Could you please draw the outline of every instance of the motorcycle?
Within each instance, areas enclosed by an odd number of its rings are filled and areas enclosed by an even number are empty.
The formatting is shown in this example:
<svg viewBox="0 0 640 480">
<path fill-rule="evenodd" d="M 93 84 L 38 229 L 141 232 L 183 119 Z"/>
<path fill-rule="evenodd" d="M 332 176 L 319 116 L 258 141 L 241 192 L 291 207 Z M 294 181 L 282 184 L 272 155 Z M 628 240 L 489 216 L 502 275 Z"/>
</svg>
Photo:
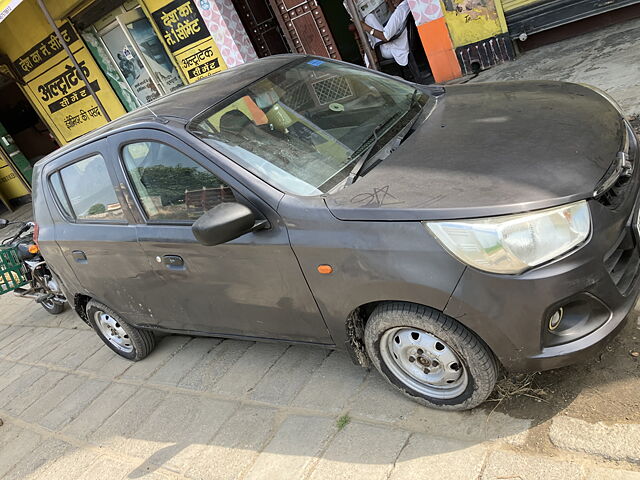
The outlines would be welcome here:
<svg viewBox="0 0 640 480">
<path fill-rule="evenodd" d="M 19 297 L 32 298 L 38 303 L 49 313 L 55 315 L 62 313 L 66 302 L 66 298 L 60 289 L 58 282 L 50 270 L 39 249 L 37 241 L 36 225 L 32 222 L 10 222 L 5 219 L 0 219 L 0 230 L 10 225 L 20 225 L 18 231 L 12 236 L 6 238 L 0 242 L 0 247 L 12 247 L 16 249 L 18 258 L 22 265 L 22 272 L 27 280 L 26 285 L 14 289 L 14 294 Z"/>
</svg>

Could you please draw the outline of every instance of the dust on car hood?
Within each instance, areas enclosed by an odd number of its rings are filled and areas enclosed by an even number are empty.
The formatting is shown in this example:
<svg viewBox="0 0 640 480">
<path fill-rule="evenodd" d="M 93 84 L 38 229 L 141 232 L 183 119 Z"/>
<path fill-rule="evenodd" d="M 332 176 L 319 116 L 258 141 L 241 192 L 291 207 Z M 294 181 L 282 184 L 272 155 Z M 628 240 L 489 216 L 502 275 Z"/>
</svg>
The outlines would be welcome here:
<svg viewBox="0 0 640 480">
<path fill-rule="evenodd" d="M 325 198 L 327 206 L 337 218 L 347 220 L 422 220 L 495 215 L 544 208 L 589 197 L 621 149 L 625 127 L 619 112 L 610 102 L 596 92 L 582 85 L 545 81 L 490 83 L 446 87 L 446 94 L 439 97 L 434 111 L 397 150 L 353 184 Z"/>
</svg>

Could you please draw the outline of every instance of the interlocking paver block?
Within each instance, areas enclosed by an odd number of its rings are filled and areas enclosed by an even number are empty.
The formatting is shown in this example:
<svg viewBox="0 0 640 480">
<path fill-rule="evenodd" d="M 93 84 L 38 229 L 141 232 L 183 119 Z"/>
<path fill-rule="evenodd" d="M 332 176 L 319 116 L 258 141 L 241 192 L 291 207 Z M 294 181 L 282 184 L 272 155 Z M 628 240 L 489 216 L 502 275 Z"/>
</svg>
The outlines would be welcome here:
<svg viewBox="0 0 640 480">
<path fill-rule="evenodd" d="M 143 381 L 147 379 L 152 375 L 192 338 L 191 337 L 171 335 L 162 339 L 153 352 L 143 361 L 135 363 L 120 376 L 123 378 L 133 380 Z"/>
<path fill-rule="evenodd" d="M 97 460 L 100 454 L 88 449 L 83 449 L 74 447 L 70 447 L 64 452 L 50 463 L 44 466 L 27 479 L 30 480 L 80 480 L 89 479 L 84 475 L 89 466 Z"/>
<path fill-rule="evenodd" d="M 29 338 L 26 336 L 35 330 L 30 327 L 25 327 L 19 326 L 14 328 L 4 336 L 0 337 L 0 357 L 4 356 L 6 351 L 11 351 L 15 348 L 16 342 L 20 341 L 23 338 Z"/>
<path fill-rule="evenodd" d="M 106 389 L 109 384 L 101 380 L 88 379 L 83 383 L 69 395 L 54 409 L 49 412 L 40 422 L 41 425 L 52 430 L 59 430 L 74 419 L 102 392 Z"/>
<path fill-rule="evenodd" d="M 110 384 L 93 402 L 62 430 L 66 434 L 81 439 L 85 439 L 96 430 L 138 390 L 138 387 L 129 385 L 119 384 Z"/>
<path fill-rule="evenodd" d="M 342 411 L 348 401 L 357 391 L 366 377 L 367 371 L 360 366 L 353 364 L 347 353 L 334 351 L 326 358 L 322 364 L 314 373 L 308 382 L 293 401 L 293 405 L 301 407 L 336 413 Z"/>
<path fill-rule="evenodd" d="M 124 479 L 132 468 L 132 464 L 130 464 L 112 457 L 103 456 L 100 457 L 87 468 L 83 473 L 83 478 L 94 480 L 120 480 Z"/>
<path fill-rule="evenodd" d="M 180 387 L 197 390 L 210 391 L 214 391 L 216 382 L 224 376 L 227 372 L 235 363 L 254 343 L 246 341 L 230 340 L 224 340 L 209 351 L 196 366 L 183 377 L 179 383 Z"/>
<path fill-rule="evenodd" d="M 355 423 L 350 423 L 335 437 L 318 463 L 310 478 L 313 480 L 328 479 L 336 480 L 341 479 L 349 479 L 386 480 L 398 455 L 409 437 L 409 432 L 391 428 Z"/>
<path fill-rule="evenodd" d="M 76 369 L 78 371 L 91 373 L 110 380 L 115 379 L 135 363 L 117 355 L 108 347 L 101 342 L 101 346 Z"/>
<path fill-rule="evenodd" d="M 102 425 L 89 436 L 90 441 L 102 445 L 108 445 L 115 450 L 122 448 L 126 451 L 131 445 L 126 441 L 134 436 L 134 434 L 155 410 L 158 404 L 160 404 L 166 395 L 166 393 L 142 387 L 108 418 L 105 421 Z"/>
<path fill-rule="evenodd" d="M 67 330 L 68 334 L 66 341 L 59 343 L 56 348 L 52 350 L 46 355 L 39 359 L 39 363 L 54 365 L 58 366 L 65 357 L 80 349 L 84 349 L 87 341 L 88 341 L 87 332 L 74 330 Z"/>
<path fill-rule="evenodd" d="M 333 419 L 321 417 L 294 416 L 286 418 L 274 437 L 260 454 L 245 478 L 246 480 L 297 479 L 304 478 L 305 474 L 325 446 L 327 441 L 335 431 L 335 424 Z"/>
<path fill-rule="evenodd" d="M 23 412 L 20 417 L 24 420 L 31 423 L 39 423 L 47 414 L 53 410 L 84 383 L 84 378 L 72 374 L 68 374 L 57 383 L 52 389 L 47 392 Z"/>
<path fill-rule="evenodd" d="M 0 478 L 4 478 L 7 473 L 26 456 L 31 454 L 37 446 L 42 441 L 42 437 L 36 433 L 26 429 L 17 429 L 2 444 L 2 448 L 0 448 Z"/>
<path fill-rule="evenodd" d="M 68 330 L 62 329 L 47 329 L 52 331 L 47 341 L 43 343 L 40 347 L 34 349 L 26 353 L 27 354 L 18 359 L 22 362 L 39 363 L 41 359 L 50 354 L 55 350 L 68 341 L 70 335 Z"/>
<path fill-rule="evenodd" d="M 67 374 L 63 372 L 52 371 L 48 371 L 27 388 L 22 391 L 18 396 L 14 397 L 10 403 L 3 408 L 12 415 L 19 416 L 29 407 L 57 385 Z"/>
<path fill-rule="evenodd" d="M 7 369 L 0 377 L 0 392 L 12 383 L 17 380 L 28 371 L 33 367 L 29 367 L 31 366 L 16 363 L 11 366 L 11 368 Z"/>
<path fill-rule="evenodd" d="M 352 416 L 388 422 L 400 422 L 409 417 L 417 408 L 423 408 L 403 395 L 384 380 L 377 371 L 372 371 L 370 375 L 368 376 L 364 386 L 355 397 L 352 398 L 348 407 Z"/>
<path fill-rule="evenodd" d="M 48 371 L 43 368 L 33 367 L 24 372 L 12 382 L 0 391 L 0 409 L 10 404 L 13 399 L 18 396 L 32 385 Z"/>
<path fill-rule="evenodd" d="M 63 454 L 69 448 L 69 444 L 57 439 L 46 439 L 26 455 L 8 472 L 4 475 L 3 480 L 23 480 L 29 477 L 38 475 L 52 464 L 54 460 Z"/>
<path fill-rule="evenodd" d="M 487 451 L 485 446 L 461 441 L 436 437 L 424 434 L 413 434 L 408 443 L 402 451 L 388 480 L 400 480 L 422 478 L 426 472 L 442 472 L 439 476 L 454 480 L 475 480 L 480 473 Z"/>
<path fill-rule="evenodd" d="M 130 454 L 144 458 L 157 465 L 168 463 L 181 470 L 186 469 L 188 465 L 185 461 L 196 448 L 207 443 L 216 433 L 220 427 L 233 413 L 238 407 L 237 403 L 216 400 L 201 396 L 177 394 L 169 393 L 164 399 L 143 421 L 140 427 L 127 439 L 122 442 Z"/>
<path fill-rule="evenodd" d="M 588 470 L 586 478 L 590 480 L 640 480 L 640 472 L 634 471 L 625 470 L 621 470 L 614 468 L 595 467 Z"/>
<path fill-rule="evenodd" d="M 534 456 L 503 451 L 495 451 L 490 454 L 486 462 L 481 478 L 481 480 L 499 480 L 511 478 L 521 480 L 583 480 L 584 476 L 584 469 L 580 464 L 573 462 L 552 460 L 548 457 Z"/>
<path fill-rule="evenodd" d="M 560 448 L 597 455 L 606 459 L 628 461 L 634 463 L 640 463 L 640 424 L 621 424 L 607 425 L 603 423 L 591 423 L 581 420 L 564 416 L 557 416 L 552 421 L 549 435 L 553 444 Z"/>
<path fill-rule="evenodd" d="M 244 406 L 237 411 L 219 430 L 215 437 L 208 444 L 195 449 L 190 457 L 186 459 L 188 463 L 186 471 L 186 476 L 199 480 L 229 480 L 241 478 L 257 457 L 270 435 L 274 427 L 275 409 L 248 406 Z"/>
<path fill-rule="evenodd" d="M 157 370 L 148 380 L 149 383 L 167 385 L 178 385 L 181 379 L 195 367 L 216 345 L 220 343 L 220 339 L 204 338 L 194 338 L 179 351 L 164 365 Z"/>
<path fill-rule="evenodd" d="M 435 435 L 476 442 L 480 441 L 501 439 L 515 445 L 521 445 L 526 442 L 527 434 L 531 426 L 532 420 L 514 418 L 499 412 L 493 412 L 482 409 L 461 412 L 455 411 L 441 411 L 424 407 L 420 407 L 398 424 L 398 425 L 408 429 Z"/>
<path fill-rule="evenodd" d="M 70 351 L 69 354 L 62 358 L 57 364 L 62 367 L 67 368 L 72 370 L 75 369 L 90 357 L 97 351 L 104 346 L 103 342 L 97 337 L 93 331 L 82 331 L 73 339 L 77 339 L 76 348 Z"/>
<path fill-rule="evenodd" d="M 321 364 L 327 355 L 327 350 L 317 347 L 294 345 L 288 349 L 258 383 L 249 395 L 251 399 L 279 405 L 288 405 L 309 380 L 313 373 Z"/>
<path fill-rule="evenodd" d="M 265 374 L 285 351 L 289 345 L 279 343 L 254 343 L 245 352 L 212 387 L 211 391 L 231 396 L 235 398 L 244 397 L 248 392 L 252 390 Z"/>
</svg>

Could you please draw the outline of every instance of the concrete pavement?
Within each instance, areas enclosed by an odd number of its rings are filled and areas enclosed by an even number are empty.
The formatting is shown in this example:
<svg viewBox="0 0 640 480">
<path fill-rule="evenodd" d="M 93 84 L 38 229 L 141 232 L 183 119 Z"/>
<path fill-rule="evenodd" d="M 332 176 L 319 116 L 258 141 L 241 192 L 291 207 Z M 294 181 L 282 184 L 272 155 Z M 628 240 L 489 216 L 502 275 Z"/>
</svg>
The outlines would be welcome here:
<svg viewBox="0 0 640 480">
<path fill-rule="evenodd" d="M 473 82 L 520 80 L 557 80 L 589 84 L 604 90 L 617 101 L 628 115 L 640 115 L 640 49 L 637 42 L 640 37 L 640 19 L 635 19 L 630 21 L 539 48 L 525 53 L 515 61 L 502 64 L 481 73 Z"/>
<path fill-rule="evenodd" d="M 552 448 L 542 451 L 531 441 L 541 419 L 515 418 L 487 407 L 464 413 L 433 411 L 410 402 L 387 386 L 378 374 L 354 366 L 345 354 L 312 347 L 175 336 L 164 337 L 151 357 L 134 364 L 117 357 L 69 310 L 59 316 L 51 316 L 31 301 L 7 295 L 0 297 L 0 412 L 0 479 L 179 479 L 397 479 L 414 478 L 483 479 L 640 479 L 639 424 L 594 424 L 561 415 L 547 420 Z"/>
</svg>

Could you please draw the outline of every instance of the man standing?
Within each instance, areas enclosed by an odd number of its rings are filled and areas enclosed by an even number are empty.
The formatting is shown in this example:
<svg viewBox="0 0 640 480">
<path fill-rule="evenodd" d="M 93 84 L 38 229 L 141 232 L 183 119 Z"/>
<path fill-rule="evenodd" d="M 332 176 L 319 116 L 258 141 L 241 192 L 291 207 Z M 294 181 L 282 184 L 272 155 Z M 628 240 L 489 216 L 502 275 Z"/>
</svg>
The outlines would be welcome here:
<svg viewBox="0 0 640 480">
<path fill-rule="evenodd" d="M 372 47 L 381 42 L 386 42 L 380 45 L 379 51 L 383 57 L 389 59 L 393 58 L 397 64 L 403 67 L 407 66 L 409 50 L 408 35 L 406 25 L 406 20 L 411 11 L 406 0 L 403 0 L 396 4 L 397 0 L 393 0 L 395 8 L 384 27 L 373 13 L 369 13 L 361 23 L 363 29 L 368 35 L 369 41 Z M 394 40 L 388 41 L 397 35 L 399 35 Z"/>
</svg>

